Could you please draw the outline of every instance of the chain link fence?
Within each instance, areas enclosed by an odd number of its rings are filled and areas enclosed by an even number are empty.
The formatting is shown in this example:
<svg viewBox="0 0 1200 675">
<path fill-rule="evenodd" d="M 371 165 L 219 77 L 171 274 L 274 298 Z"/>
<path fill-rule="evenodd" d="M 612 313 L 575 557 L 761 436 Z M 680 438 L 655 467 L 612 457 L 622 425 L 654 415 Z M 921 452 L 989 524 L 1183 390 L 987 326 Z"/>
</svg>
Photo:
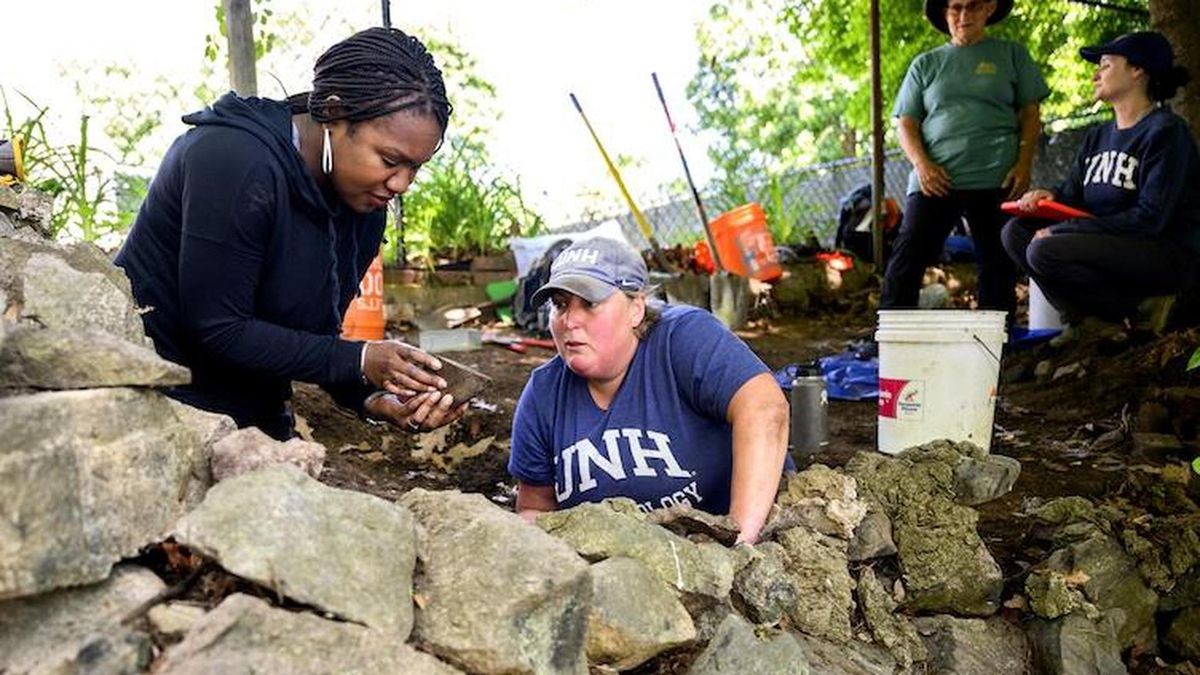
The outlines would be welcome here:
<svg viewBox="0 0 1200 675">
<path fill-rule="evenodd" d="M 798 169 L 786 175 L 780 182 L 785 188 L 780 196 L 783 207 L 774 210 L 784 214 L 788 222 L 770 224 L 779 244 L 795 244 L 806 240 L 811 233 L 823 246 L 832 246 L 836 234 L 841 199 L 857 188 L 871 182 L 871 158 L 867 156 L 839 160 Z M 657 240 L 664 246 L 689 245 L 703 238 L 704 232 L 695 203 L 689 191 L 682 191 L 674 198 L 642 209 Z M 1042 138 L 1033 173 L 1033 185 L 1038 186 L 1054 186 L 1065 177 L 1071 162 L 1081 143 L 1086 128 L 1077 126 Z M 907 181 L 911 166 L 898 147 L 885 151 L 884 169 L 885 195 L 904 205 Z M 618 221 L 627 239 L 635 246 L 646 249 L 649 245 L 629 211 L 609 215 L 552 229 L 557 234 L 583 231 L 610 220 Z M 734 205 L 719 203 L 719 199 L 706 195 L 701 195 L 710 220 Z M 768 195 L 764 185 L 752 185 L 748 191 L 752 200 L 766 203 Z M 1098 118 L 1092 117 L 1079 122 L 1092 123 Z"/>
</svg>

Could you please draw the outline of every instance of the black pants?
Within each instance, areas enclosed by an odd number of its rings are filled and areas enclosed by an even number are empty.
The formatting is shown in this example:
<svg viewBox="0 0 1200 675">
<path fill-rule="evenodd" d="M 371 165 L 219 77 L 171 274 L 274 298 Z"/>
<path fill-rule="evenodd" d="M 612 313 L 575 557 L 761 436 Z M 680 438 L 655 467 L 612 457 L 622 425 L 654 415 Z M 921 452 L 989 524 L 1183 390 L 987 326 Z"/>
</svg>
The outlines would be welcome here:
<svg viewBox="0 0 1200 675">
<path fill-rule="evenodd" d="M 978 303 L 981 308 L 1007 311 L 1011 317 L 1016 305 L 1015 289 L 1016 269 L 1001 244 L 1000 231 L 1007 217 L 998 209 L 1005 196 L 1005 191 L 998 189 L 981 190 L 951 190 L 947 197 L 928 197 L 918 192 L 909 195 L 900 229 L 886 270 L 880 306 L 883 309 L 916 307 L 925 268 L 938 262 L 948 235 L 964 216 L 967 220 L 974 244 L 978 273 Z"/>
<path fill-rule="evenodd" d="M 1066 233 L 1033 239 L 1037 230 L 1053 223 L 1033 218 L 1014 218 L 1003 229 L 1002 237 L 1005 248 L 1018 267 L 1038 283 L 1048 301 L 1071 320 L 1088 315 L 1115 321 L 1134 315 L 1139 302 L 1146 297 L 1179 293 L 1192 283 L 1197 269 L 1197 255 L 1185 246 L 1162 238 L 1144 238 L 1099 234 Z"/>
</svg>

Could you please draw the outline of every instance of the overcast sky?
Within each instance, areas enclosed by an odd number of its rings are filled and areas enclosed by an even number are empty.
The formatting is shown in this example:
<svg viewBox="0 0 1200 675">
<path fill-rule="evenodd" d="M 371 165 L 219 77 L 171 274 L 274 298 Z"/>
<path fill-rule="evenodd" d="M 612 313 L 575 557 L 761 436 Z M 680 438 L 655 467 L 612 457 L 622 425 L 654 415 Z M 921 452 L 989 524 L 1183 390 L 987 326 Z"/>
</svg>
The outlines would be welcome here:
<svg viewBox="0 0 1200 675">
<path fill-rule="evenodd" d="M 695 116 L 683 95 L 698 58 L 694 29 L 711 0 L 428 0 L 392 3 L 392 24 L 419 36 L 424 32 L 452 38 L 477 59 L 480 74 L 496 86 L 502 117 L 496 124 L 492 147 L 495 159 L 520 177 L 529 200 L 547 216 L 551 226 L 579 211 L 579 192 L 599 189 L 615 196 L 617 191 L 567 94 L 574 91 L 611 155 L 630 155 L 641 164 L 622 175 L 633 191 L 649 202 L 656 186 L 683 176 L 650 76 L 656 70 L 678 125 L 694 125 Z M 64 2 L 11 1 L 4 4 L 4 59 L 0 63 L 0 83 L 11 97 L 16 89 L 69 118 L 78 112 L 72 78 L 59 75 L 82 64 L 131 64 L 146 83 L 161 75 L 183 83 L 192 79 L 203 62 L 204 36 L 214 31 L 213 0 L 68 0 Z M 294 9 L 322 16 L 335 6 L 349 25 L 359 29 L 380 22 L 380 0 L 268 0 L 267 5 L 280 14 Z M 702 182 L 711 173 L 702 142 L 683 127 L 680 135 L 694 172 Z M 321 34 L 341 28 L 314 25 L 316 53 L 339 38 Z M 173 134 L 182 129 L 178 111 L 163 111 Z M 270 95 L 272 82 L 259 73 L 260 91 Z M 307 86 L 307 82 L 287 84 L 293 90 Z"/>
</svg>

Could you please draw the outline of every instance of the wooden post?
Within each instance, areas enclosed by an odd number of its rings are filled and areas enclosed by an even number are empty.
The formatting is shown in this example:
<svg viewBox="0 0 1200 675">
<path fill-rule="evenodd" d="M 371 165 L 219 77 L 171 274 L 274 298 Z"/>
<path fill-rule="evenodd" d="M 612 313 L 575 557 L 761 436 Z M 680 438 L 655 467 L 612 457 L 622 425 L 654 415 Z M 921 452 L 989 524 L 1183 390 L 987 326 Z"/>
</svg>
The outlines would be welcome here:
<svg viewBox="0 0 1200 675">
<path fill-rule="evenodd" d="M 880 43 L 880 19 L 879 0 L 871 0 L 870 5 L 871 112 L 872 128 L 872 201 L 873 259 L 877 274 L 883 275 L 883 205 L 885 197 L 883 139 L 884 133 L 882 113 L 882 93 Z"/>
<path fill-rule="evenodd" d="M 229 54 L 229 70 L 232 89 L 241 96 L 257 96 L 255 47 L 253 33 L 253 16 L 250 5 L 251 0 L 222 0 L 225 14 Z"/>
</svg>

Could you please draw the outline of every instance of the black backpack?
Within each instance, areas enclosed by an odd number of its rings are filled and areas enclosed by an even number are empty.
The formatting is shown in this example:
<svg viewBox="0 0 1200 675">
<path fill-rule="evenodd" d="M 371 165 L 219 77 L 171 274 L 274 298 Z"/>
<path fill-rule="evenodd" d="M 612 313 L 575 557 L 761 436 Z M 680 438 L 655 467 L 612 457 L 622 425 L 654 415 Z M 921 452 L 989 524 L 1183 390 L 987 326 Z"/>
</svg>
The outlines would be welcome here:
<svg viewBox="0 0 1200 675">
<path fill-rule="evenodd" d="M 841 198 L 839 202 L 839 219 L 834 248 L 849 251 L 862 260 L 869 261 L 873 259 L 873 233 L 869 226 L 860 231 L 860 227 L 870 215 L 872 202 L 872 187 L 870 183 L 864 183 Z M 890 257 L 891 248 L 898 232 L 898 226 L 884 226 L 884 260 Z"/>
<path fill-rule="evenodd" d="M 557 241 L 545 251 L 523 277 L 518 280 L 518 287 L 513 300 L 513 318 L 518 327 L 525 331 L 544 334 L 548 332 L 549 324 L 548 309 L 544 306 L 534 306 L 532 299 L 535 292 L 549 280 L 551 267 L 554 261 L 561 252 L 571 245 L 572 239 L 565 238 Z"/>
</svg>

